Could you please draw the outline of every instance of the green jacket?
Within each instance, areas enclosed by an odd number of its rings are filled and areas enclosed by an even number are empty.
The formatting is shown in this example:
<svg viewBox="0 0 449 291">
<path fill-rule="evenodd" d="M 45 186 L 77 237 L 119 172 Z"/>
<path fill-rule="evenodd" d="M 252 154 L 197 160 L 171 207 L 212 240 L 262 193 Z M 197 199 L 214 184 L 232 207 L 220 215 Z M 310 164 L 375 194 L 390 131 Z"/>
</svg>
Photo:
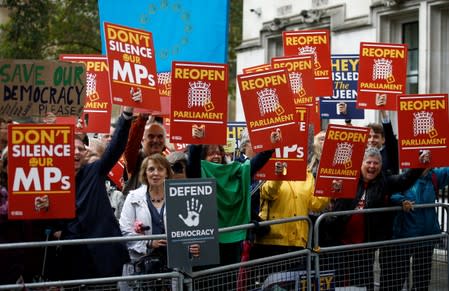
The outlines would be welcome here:
<svg viewBox="0 0 449 291">
<path fill-rule="evenodd" d="M 233 162 L 229 164 L 219 164 L 201 160 L 201 178 L 212 178 L 216 179 L 217 187 L 217 196 L 218 224 L 219 228 L 232 226 L 249 223 L 250 219 L 250 160 L 243 163 L 237 162 Z M 220 233 L 219 239 L 220 243 L 231 243 L 241 241 L 246 238 L 246 230 L 241 230 L 237 231 Z"/>
</svg>

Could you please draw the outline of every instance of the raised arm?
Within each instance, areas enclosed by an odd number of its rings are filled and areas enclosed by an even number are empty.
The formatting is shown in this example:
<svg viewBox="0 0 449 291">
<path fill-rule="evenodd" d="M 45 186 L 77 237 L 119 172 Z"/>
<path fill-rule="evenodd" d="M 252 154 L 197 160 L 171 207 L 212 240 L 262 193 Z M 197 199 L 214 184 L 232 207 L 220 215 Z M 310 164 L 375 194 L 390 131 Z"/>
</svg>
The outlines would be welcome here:
<svg viewBox="0 0 449 291">
<path fill-rule="evenodd" d="M 387 177 L 387 187 L 389 194 L 391 194 L 397 192 L 401 192 L 405 191 L 411 187 L 421 175 L 425 169 L 421 168 L 417 168 L 419 169 L 411 169 L 401 174 L 397 175 L 392 175 Z"/>
<path fill-rule="evenodd" d="M 188 158 L 186 172 L 186 176 L 189 178 L 201 178 L 201 157 L 202 145 L 194 145 L 192 144 L 188 146 Z"/>
<path fill-rule="evenodd" d="M 140 114 L 134 122 L 132 123 L 129 135 L 128 140 L 124 153 L 125 163 L 128 174 L 133 175 L 133 172 L 135 169 L 138 158 L 139 152 L 141 145 L 142 138 L 144 133 L 146 123 L 148 119 L 148 116 Z"/>
<path fill-rule="evenodd" d="M 250 160 L 250 167 L 251 165 L 250 172 L 251 178 L 253 178 L 257 171 L 259 171 L 268 161 L 271 157 L 274 152 L 274 150 L 266 150 L 268 151 L 264 151 L 257 154 Z"/>
<path fill-rule="evenodd" d="M 384 131 L 385 142 L 384 146 L 388 157 L 388 167 L 392 174 L 398 174 L 399 172 L 398 146 L 398 142 L 396 137 L 394 133 L 390 118 L 387 111 L 381 110 L 382 122 L 383 131 Z"/>
<path fill-rule="evenodd" d="M 122 154 L 126 146 L 133 113 L 133 107 L 125 107 L 121 115 L 118 120 L 116 129 L 111 140 L 102 156 L 99 161 L 100 165 L 99 170 L 99 175 L 104 176 L 108 174 L 109 172 L 117 162 Z"/>
</svg>

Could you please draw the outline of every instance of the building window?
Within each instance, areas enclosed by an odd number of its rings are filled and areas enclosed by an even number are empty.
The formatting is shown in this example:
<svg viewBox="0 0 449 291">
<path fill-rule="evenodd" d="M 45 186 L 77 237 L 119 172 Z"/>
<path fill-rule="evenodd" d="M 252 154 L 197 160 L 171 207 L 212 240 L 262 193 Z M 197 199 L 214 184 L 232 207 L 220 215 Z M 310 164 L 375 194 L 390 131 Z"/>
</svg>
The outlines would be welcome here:
<svg viewBox="0 0 449 291">
<path fill-rule="evenodd" d="M 417 20 L 413 22 L 403 23 L 402 26 L 402 43 L 408 45 L 408 52 L 407 73 L 406 86 L 407 94 L 414 94 L 418 93 L 418 82 L 419 76 L 418 72 L 419 64 L 419 24 Z"/>
<path fill-rule="evenodd" d="M 430 84 L 427 88 L 428 92 L 435 93 L 445 93 L 449 91 L 449 7 L 447 3 L 445 6 L 440 6 L 436 5 L 431 7 L 429 19 L 430 19 L 430 27 L 426 30 L 430 33 L 429 56 L 429 76 L 426 81 Z"/>
<path fill-rule="evenodd" d="M 270 63 L 272 58 L 274 57 L 278 57 L 283 56 L 283 46 L 282 35 L 277 35 L 279 36 L 274 36 L 267 38 L 267 48 L 266 53 L 267 51 L 266 59 L 266 63 Z"/>
</svg>

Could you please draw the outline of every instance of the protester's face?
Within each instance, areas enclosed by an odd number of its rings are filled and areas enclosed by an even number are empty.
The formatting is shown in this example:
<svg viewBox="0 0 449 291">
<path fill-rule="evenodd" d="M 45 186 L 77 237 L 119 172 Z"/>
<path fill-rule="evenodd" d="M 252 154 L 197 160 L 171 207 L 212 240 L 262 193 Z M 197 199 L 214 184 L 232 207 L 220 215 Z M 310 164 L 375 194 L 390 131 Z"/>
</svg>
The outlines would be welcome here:
<svg viewBox="0 0 449 291">
<path fill-rule="evenodd" d="M 207 161 L 221 164 L 223 160 L 223 157 L 219 147 L 217 146 L 210 146 L 208 149 L 206 156 L 206 159 Z"/>
<path fill-rule="evenodd" d="M 316 142 L 318 143 L 316 144 L 322 148 L 323 145 L 325 140 L 325 133 L 319 133 L 317 136 Z"/>
<path fill-rule="evenodd" d="M 150 127 L 146 129 L 144 133 L 143 144 L 143 148 L 146 154 L 149 155 L 156 153 L 162 153 L 165 147 L 165 138 L 163 129 L 159 125 L 151 124 Z"/>
<path fill-rule="evenodd" d="M 367 157 L 363 160 L 361 168 L 362 177 L 365 182 L 369 182 L 373 180 L 378 176 L 381 171 L 381 166 L 382 166 L 381 162 L 377 156 L 372 156 L 374 157 Z"/>
<path fill-rule="evenodd" d="M 375 133 L 371 128 L 368 139 L 368 147 L 375 147 L 379 149 L 381 148 L 385 141 L 384 137 L 379 133 Z"/>
<path fill-rule="evenodd" d="M 110 132 L 107 134 L 105 134 L 101 135 L 101 141 L 106 145 L 110 142 L 115 131 L 115 128 L 111 126 L 110 128 Z"/>
<path fill-rule="evenodd" d="M 248 158 L 251 158 L 255 156 L 255 152 L 253 150 L 251 142 L 247 142 L 247 144 L 245 146 L 245 153 Z"/>
<path fill-rule="evenodd" d="M 77 173 L 81 167 L 85 164 L 86 160 L 87 150 L 84 144 L 81 140 L 77 139 L 75 139 L 75 149 L 74 153 L 75 165 L 75 172 Z"/>
<path fill-rule="evenodd" d="M 159 186 L 163 185 L 164 182 L 166 177 L 168 176 L 166 168 L 159 164 L 154 162 L 153 160 L 149 160 L 146 169 L 146 175 L 149 187 L 150 186 Z"/>
</svg>

